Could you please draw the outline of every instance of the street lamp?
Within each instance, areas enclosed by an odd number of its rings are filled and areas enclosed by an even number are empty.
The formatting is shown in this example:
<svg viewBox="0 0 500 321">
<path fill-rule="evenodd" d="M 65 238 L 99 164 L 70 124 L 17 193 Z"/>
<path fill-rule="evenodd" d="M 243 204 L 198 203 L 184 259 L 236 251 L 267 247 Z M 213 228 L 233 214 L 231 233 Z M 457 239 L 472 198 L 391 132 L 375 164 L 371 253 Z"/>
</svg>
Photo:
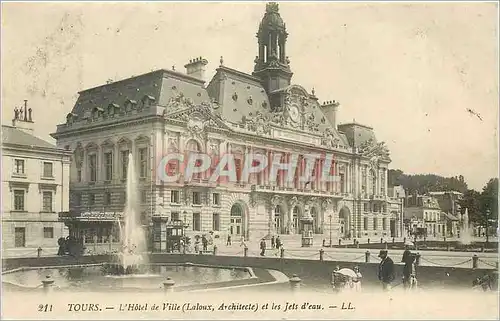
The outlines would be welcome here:
<svg viewBox="0 0 500 321">
<path fill-rule="evenodd" d="M 329 242 L 331 248 L 332 245 L 332 216 L 330 213 L 329 218 Z"/>
<path fill-rule="evenodd" d="M 486 211 L 486 244 L 490 243 L 489 242 L 489 232 L 488 234 L 489 226 L 489 217 L 490 211 L 488 208 Z"/>
</svg>

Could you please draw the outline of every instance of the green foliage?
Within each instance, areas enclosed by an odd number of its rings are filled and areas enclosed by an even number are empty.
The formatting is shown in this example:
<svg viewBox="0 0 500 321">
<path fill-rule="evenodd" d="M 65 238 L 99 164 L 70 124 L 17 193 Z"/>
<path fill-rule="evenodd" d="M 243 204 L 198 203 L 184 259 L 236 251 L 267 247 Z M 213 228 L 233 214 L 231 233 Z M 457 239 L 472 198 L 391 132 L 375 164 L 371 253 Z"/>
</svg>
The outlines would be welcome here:
<svg viewBox="0 0 500 321">
<path fill-rule="evenodd" d="M 388 173 L 388 180 L 389 186 L 402 185 L 409 194 L 416 192 L 421 195 L 429 192 L 440 191 L 457 191 L 463 193 L 468 189 L 465 181 L 462 175 L 454 177 L 444 177 L 432 174 L 425 174 L 409 175 L 400 170 L 394 170 L 390 169 Z"/>
</svg>

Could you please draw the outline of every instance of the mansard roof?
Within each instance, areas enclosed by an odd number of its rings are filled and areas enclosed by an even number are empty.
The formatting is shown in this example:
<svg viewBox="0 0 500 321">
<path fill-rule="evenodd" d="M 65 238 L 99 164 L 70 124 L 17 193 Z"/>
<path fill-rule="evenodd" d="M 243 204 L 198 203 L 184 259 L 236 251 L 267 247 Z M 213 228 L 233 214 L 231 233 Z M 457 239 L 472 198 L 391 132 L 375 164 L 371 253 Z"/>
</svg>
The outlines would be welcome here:
<svg viewBox="0 0 500 321">
<path fill-rule="evenodd" d="M 170 99 L 180 94 L 191 98 L 195 104 L 209 100 L 208 94 L 203 87 L 204 81 L 198 79 L 178 72 L 162 69 L 89 89 L 79 92 L 80 96 L 77 100 L 71 113 L 82 119 L 89 116 L 91 112 L 96 108 L 103 108 L 112 105 L 119 108 L 124 107 L 128 102 L 141 103 L 148 101 L 153 101 L 160 106 L 167 106 Z"/>
</svg>

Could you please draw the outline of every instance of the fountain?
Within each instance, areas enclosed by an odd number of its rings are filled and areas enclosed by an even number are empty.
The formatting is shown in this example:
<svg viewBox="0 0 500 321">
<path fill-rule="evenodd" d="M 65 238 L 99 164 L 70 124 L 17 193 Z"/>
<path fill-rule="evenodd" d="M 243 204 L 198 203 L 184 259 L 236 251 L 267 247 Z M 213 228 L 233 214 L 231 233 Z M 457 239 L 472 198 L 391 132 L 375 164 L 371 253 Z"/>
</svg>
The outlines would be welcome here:
<svg viewBox="0 0 500 321">
<path fill-rule="evenodd" d="M 144 266 L 147 262 L 143 255 L 147 249 L 144 231 L 141 225 L 137 198 L 136 181 L 136 174 L 132 155 L 130 152 L 128 160 L 127 176 L 126 195 L 126 204 L 124 214 L 124 227 L 119 220 L 118 222 L 120 235 L 121 245 L 120 251 L 117 255 L 118 262 L 114 266 L 113 270 L 114 274 L 129 274 L 137 272 L 140 268 L 140 266 Z"/>
<path fill-rule="evenodd" d="M 461 227 L 459 241 L 462 245 L 470 245 L 472 242 L 472 232 L 469 226 L 468 208 L 466 208 L 461 220 Z"/>
</svg>

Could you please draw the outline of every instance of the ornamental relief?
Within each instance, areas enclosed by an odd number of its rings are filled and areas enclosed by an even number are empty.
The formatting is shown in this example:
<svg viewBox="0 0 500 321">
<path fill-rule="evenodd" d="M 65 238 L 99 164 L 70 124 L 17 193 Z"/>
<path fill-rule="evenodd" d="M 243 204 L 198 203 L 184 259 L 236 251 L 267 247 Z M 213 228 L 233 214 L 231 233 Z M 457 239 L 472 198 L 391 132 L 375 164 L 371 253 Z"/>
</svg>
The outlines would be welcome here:
<svg viewBox="0 0 500 321">
<path fill-rule="evenodd" d="M 255 116 L 251 117 L 249 117 L 243 116 L 242 119 L 241 123 L 244 125 L 247 130 L 254 132 L 259 135 L 270 135 L 271 133 L 270 119 L 268 116 L 264 116 L 261 112 L 257 112 Z"/>
</svg>

